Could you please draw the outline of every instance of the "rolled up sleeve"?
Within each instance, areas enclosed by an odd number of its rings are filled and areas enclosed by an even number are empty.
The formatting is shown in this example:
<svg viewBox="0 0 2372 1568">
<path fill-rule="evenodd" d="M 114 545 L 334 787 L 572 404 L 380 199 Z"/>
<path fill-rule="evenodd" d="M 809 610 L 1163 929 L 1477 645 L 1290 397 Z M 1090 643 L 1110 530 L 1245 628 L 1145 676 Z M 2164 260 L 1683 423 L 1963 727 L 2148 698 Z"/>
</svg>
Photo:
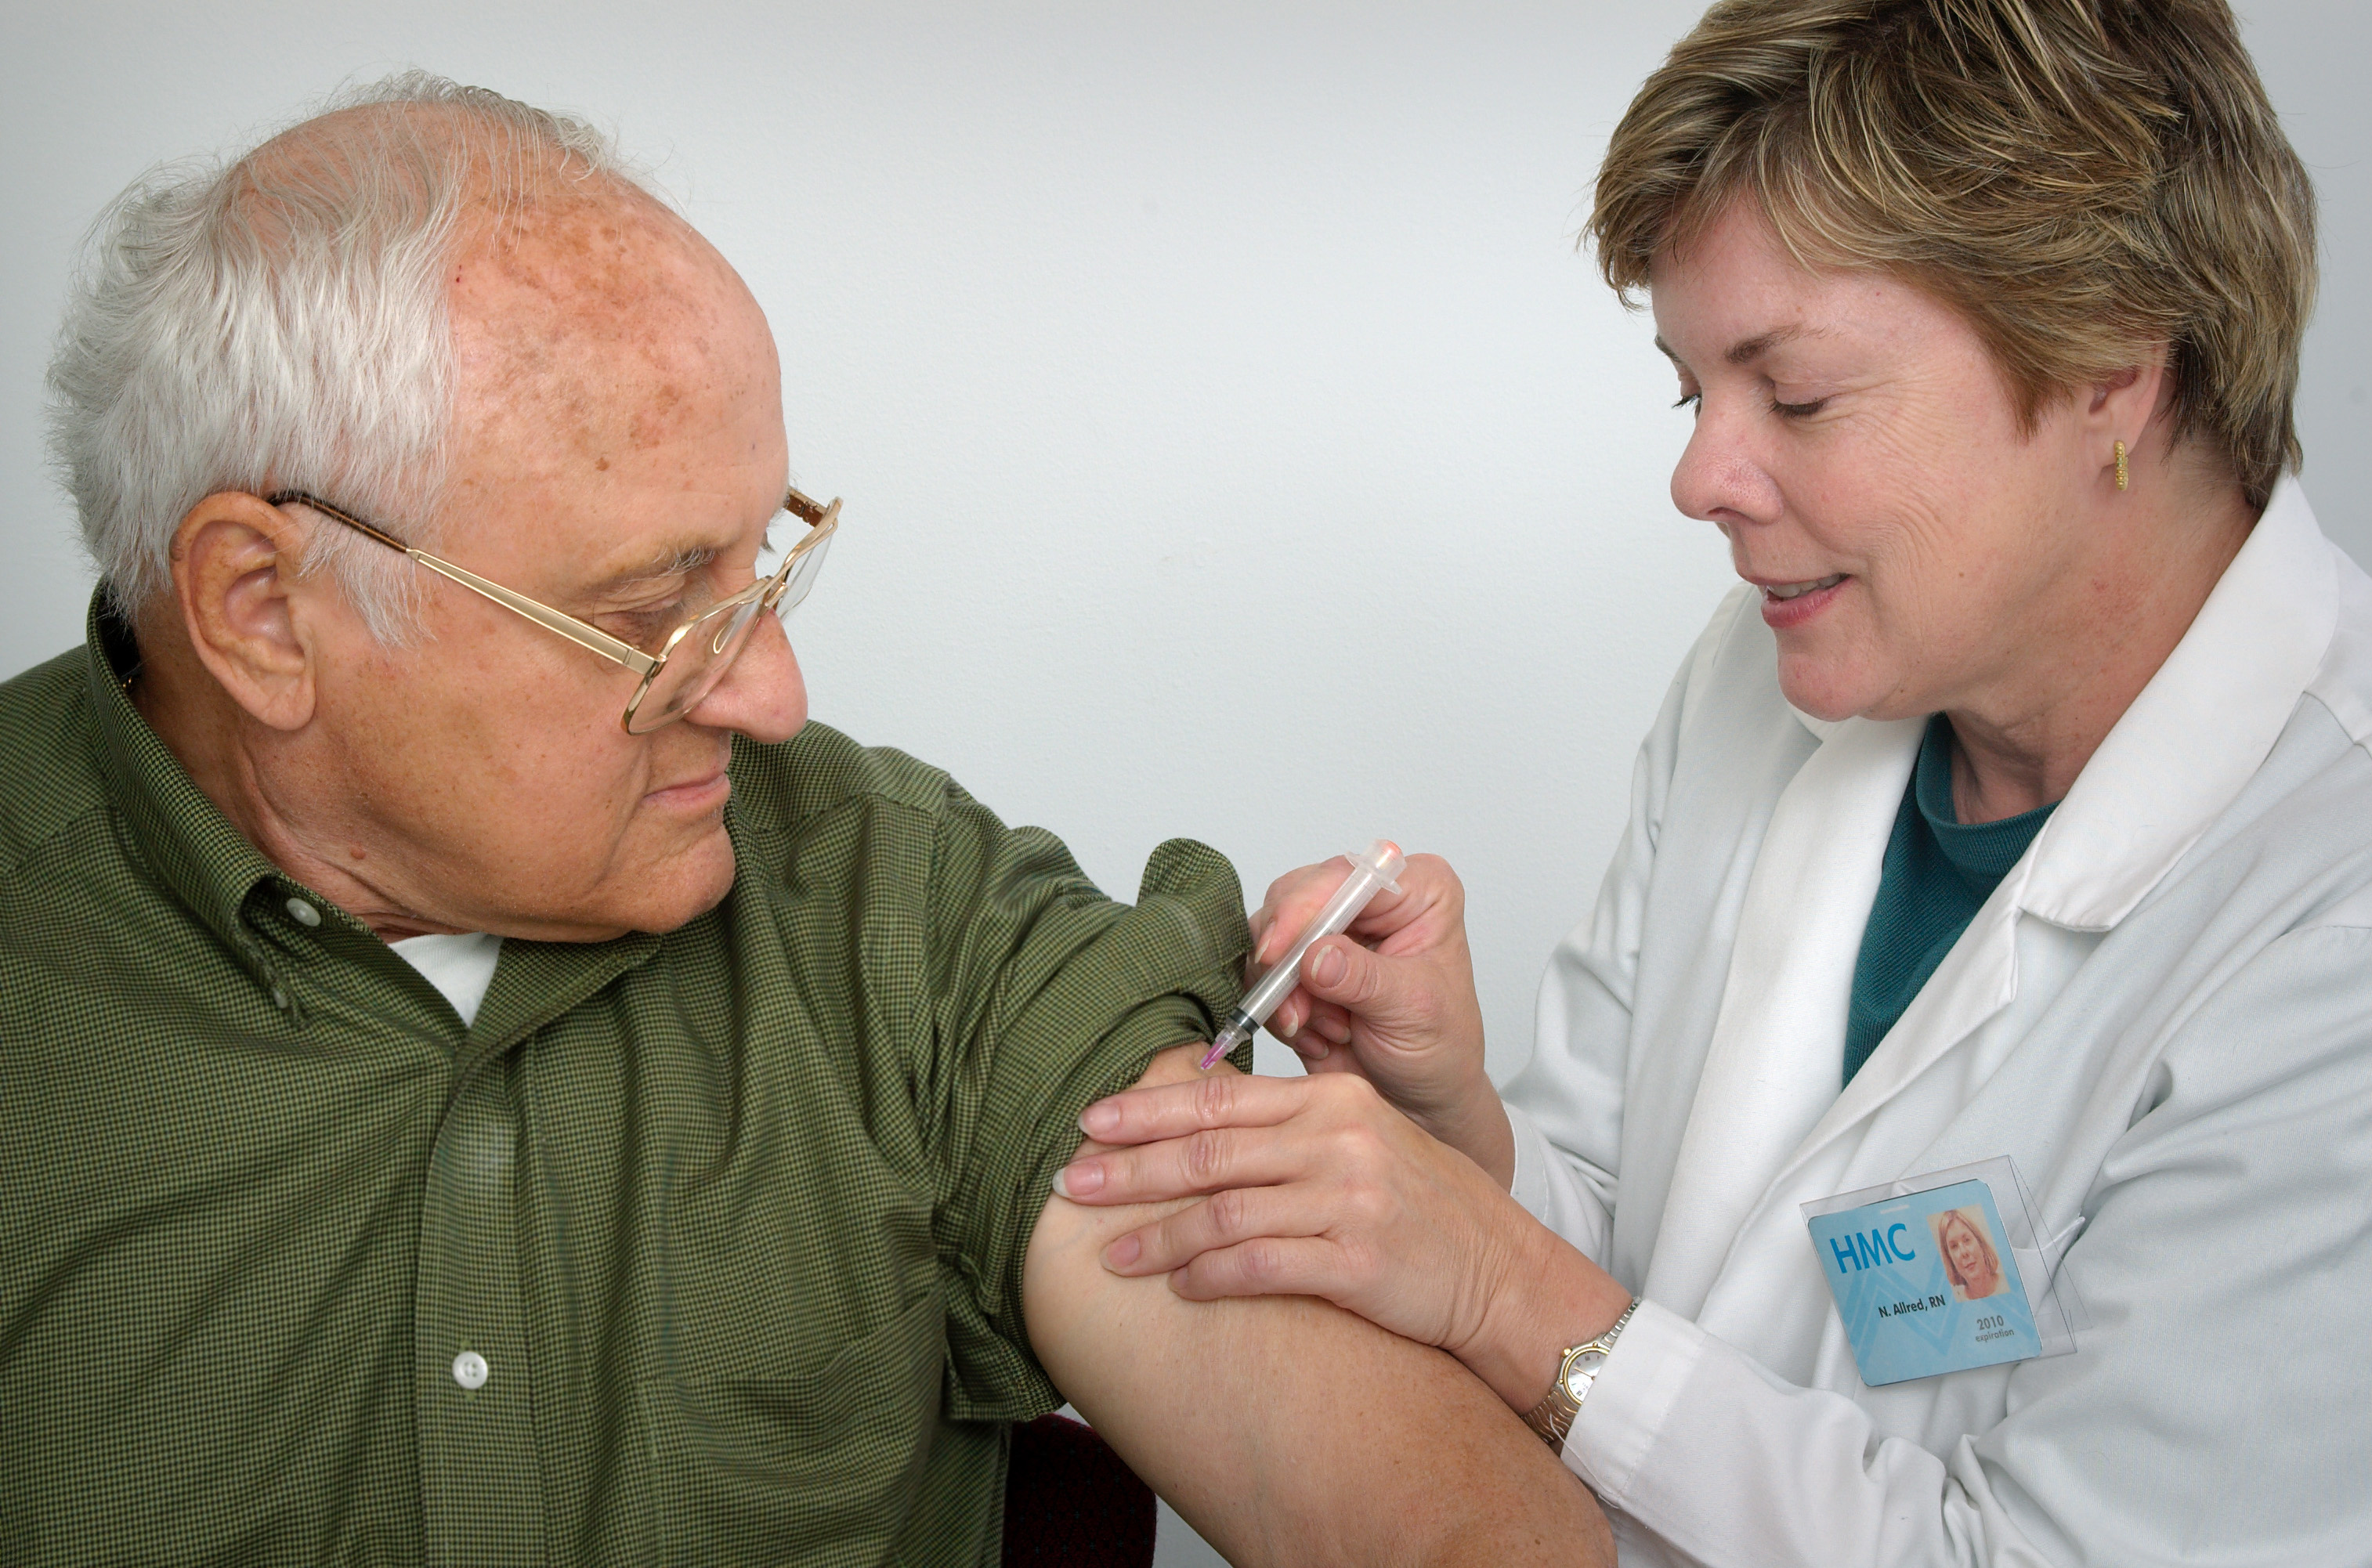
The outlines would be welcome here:
<svg viewBox="0 0 2372 1568">
<path fill-rule="evenodd" d="M 1183 839 L 1164 843 L 1149 858 L 1135 907 L 1113 903 L 1090 884 L 1058 841 L 1038 829 L 1009 830 L 979 804 L 954 790 L 937 836 L 931 878 L 927 1005 L 916 1051 L 917 1091 L 937 1170 L 936 1235 L 948 1295 L 951 1416 L 971 1420 L 1025 1420 L 1062 1402 L 1030 1352 L 1022 1313 L 1022 1264 L 1053 1175 L 1079 1145 L 1078 1113 L 1088 1102 L 1134 1083 L 1159 1050 L 1209 1038 L 1216 1019 L 1235 1004 L 1249 936 L 1239 886 L 1229 863 L 1210 848 Z"/>
</svg>

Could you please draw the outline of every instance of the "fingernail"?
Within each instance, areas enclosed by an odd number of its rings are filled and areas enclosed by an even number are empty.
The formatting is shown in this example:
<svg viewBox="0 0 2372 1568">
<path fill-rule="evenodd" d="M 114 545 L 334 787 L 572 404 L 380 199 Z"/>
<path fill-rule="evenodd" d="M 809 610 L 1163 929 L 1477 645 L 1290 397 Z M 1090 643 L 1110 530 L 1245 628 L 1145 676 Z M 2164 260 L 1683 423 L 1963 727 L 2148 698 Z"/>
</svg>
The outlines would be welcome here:
<svg viewBox="0 0 2372 1568">
<path fill-rule="evenodd" d="M 1104 1184 L 1104 1172 L 1099 1162 L 1082 1161 L 1066 1167 L 1057 1171 L 1053 1179 L 1053 1189 L 1059 1195 L 1075 1200 L 1095 1194 Z"/>
<path fill-rule="evenodd" d="M 1084 1132 L 1090 1136 L 1099 1137 L 1116 1130 L 1121 1120 L 1119 1109 L 1110 1102 L 1098 1102 L 1089 1106 L 1081 1113 L 1080 1124 Z"/>
<path fill-rule="evenodd" d="M 1142 1245 L 1138 1237 L 1133 1234 L 1122 1237 L 1108 1248 L 1105 1252 L 1106 1267 L 1116 1272 L 1134 1262 L 1142 1252 Z"/>
<path fill-rule="evenodd" d="M 1313 1030 L 1312 1038 L 1307 1040 L 1295 1040 L 1292 1046 L 1305 1061 L 1321 1061 L 1331 1054 L 1331 1048 L 1322 1038 L 1318 1038 Z"/>
<path fill-rule="evenodd" d="M 1320 951 L 1311 966 L 1311 978 L 1317 985 L 1330 988 L 1341 982 L 1347 973 L 1347 958 L 1339 948 L 1327 947 Z"/>
</svg>

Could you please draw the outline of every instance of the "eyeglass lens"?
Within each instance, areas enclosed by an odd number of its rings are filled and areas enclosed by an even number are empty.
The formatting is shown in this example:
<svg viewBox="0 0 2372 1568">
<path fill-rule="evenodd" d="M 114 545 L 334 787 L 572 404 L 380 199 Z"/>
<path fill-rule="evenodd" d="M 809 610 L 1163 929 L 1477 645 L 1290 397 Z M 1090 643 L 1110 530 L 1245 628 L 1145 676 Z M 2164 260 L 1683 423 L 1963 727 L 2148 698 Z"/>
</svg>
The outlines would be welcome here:
<svg viewBox="0 0 2372 1568">
<path fill-rule="evenodd" d="M 760 598 L 720 606 L 688 625 L 627 722 L 629 733 L 643 735 L 682 717 L 713 691 L 748 645 L 760 615 L 770 608 L 777 619 L 785 620 L 810 590 L 831 541 L 828 535 L 795 558 L 789 573 L 771 608 Z"/>
</svg>

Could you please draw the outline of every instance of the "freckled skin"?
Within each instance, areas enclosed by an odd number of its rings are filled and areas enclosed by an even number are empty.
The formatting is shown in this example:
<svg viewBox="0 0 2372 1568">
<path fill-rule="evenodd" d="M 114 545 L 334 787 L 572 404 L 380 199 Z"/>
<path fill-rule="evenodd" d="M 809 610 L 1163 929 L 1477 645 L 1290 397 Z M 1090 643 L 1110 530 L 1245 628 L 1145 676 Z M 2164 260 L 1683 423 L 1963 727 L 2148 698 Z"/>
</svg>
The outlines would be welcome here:
<svg viewBox="0 0 2372 1568">
<path fill-rule="evenodd" d="M 634 676 L 456 585 L 423 572 L 425 636 L 405 648 L 379 648 L 326 575 L 289 583 L 289 606 L 314 668 L 310 721 L 290 731 L 188 711 L 215 697 L 159 667 L 154 719 L 206 788 L 276 862 L 393 937 L 446 929 L 573 941 L 671 929 L 715 905 L 731 886 L 735 860 L 721 821 L 731 733 L 785 739 L 805 721 L 805 688 L 779 624 L 766 617 L 732 676 L 686 720 L 637 738 L 619 725 Z M 688 226 L 640 194 L 601 182 L 555 179 L 523 209 L 470 213 L 448 276 L 458 379 L 448 503 L 428 547 L 469 569 L 623 636 L 622 612 L 673 600 L 684 581 L 592 595 L 594 584 L 696 548 L 717 552 L 691 588 L 704 600 L 748 584 L 787 469 L 775 351 L 763 316 L 733 269 Z"/>
</svg>

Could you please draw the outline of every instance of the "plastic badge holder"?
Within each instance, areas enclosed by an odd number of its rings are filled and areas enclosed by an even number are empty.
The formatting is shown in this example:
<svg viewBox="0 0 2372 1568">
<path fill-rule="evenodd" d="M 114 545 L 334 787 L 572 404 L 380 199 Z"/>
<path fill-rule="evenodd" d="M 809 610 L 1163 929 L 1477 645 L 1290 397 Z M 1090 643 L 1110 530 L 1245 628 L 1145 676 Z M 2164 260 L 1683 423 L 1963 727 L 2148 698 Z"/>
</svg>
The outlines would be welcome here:
<svg viewBox="0 0 2372 1568">
<path fill-rule="evenodd" d="M 2076 1332 L 2091 1326 L 2073 1283 L 2043 1251 L 2029 1195 L 2009 1157 L 2004 1156 L 1851 1191 L 1801 1205 L 1865 1384 L 1872 1387 L 2017 1360 L 2073 1353 Z M 1992 1296 L 1973 1299 L 1949 1272 L 1941 1251 L 1955 1227 L 1987 1232 L 1997 1224 L 2007 1252 Z"/>
</svg>

